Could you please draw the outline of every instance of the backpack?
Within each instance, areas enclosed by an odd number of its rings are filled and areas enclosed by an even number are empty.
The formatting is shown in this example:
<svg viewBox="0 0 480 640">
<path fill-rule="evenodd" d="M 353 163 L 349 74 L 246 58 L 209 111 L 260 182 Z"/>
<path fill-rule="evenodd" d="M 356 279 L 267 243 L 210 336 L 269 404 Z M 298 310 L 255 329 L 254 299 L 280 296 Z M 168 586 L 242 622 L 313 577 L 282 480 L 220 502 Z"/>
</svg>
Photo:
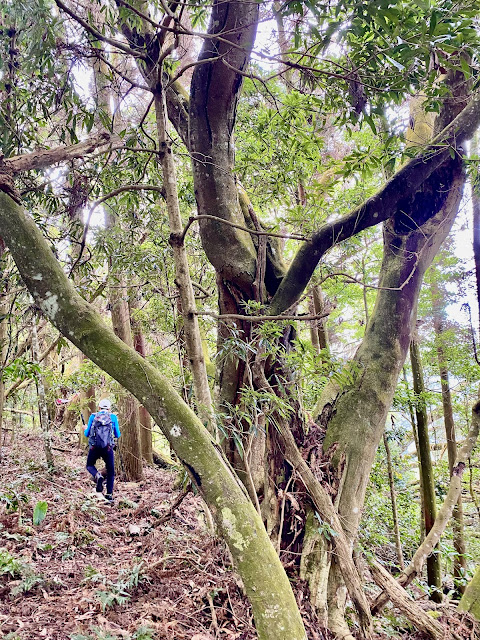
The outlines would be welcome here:
<svg viewBox="0 0 480 640">
<path fill-rule="evenodd" d="M 104 448 L 108 446 L 113 446 L 114 442 L 113 437 L 113 427 L 110 413 L 105 411 L 96 413 L 93 421 L 89 439 L 89 445 L 101 448 Z"/>
</svg>

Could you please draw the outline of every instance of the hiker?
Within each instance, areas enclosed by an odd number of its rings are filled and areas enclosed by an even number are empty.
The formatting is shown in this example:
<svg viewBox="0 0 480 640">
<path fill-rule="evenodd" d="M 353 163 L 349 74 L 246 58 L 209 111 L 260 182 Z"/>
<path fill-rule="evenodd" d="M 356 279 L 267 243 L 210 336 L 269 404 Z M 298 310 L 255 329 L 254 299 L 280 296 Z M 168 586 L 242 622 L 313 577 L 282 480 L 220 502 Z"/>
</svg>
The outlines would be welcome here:
<svg viewBox="0 0 480 640">
<path fill-rule="evenodd" d="M 114 438 L 120 438 L 120 433 L 117 415 L 111 412 L 111 403 L 109 399 L 104 399 L 99 402 L 99 410 L 96 414 L 92 414 L 89 419 L 84 435 L 89 438 L 89 450 L 86 463 L 86 467 L 96 482 L 96 491 L 100 498 L 103 493 L 104 476 L 96 469 L 95 464 L 100 457 L 105 462 L 107 473 L 105 498 L 108 502 L 113 503 L 114 468 Z"/>
</svg>

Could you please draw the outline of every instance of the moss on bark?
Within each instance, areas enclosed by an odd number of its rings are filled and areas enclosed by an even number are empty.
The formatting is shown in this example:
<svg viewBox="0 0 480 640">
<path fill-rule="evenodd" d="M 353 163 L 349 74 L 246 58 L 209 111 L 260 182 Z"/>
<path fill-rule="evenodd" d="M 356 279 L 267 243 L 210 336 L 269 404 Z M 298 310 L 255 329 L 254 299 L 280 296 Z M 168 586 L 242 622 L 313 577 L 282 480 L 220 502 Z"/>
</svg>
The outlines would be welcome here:
<svg viewBox="0 0 480 640">
<path fill-rule="evenodd" d="M 467 587 L 464 594 L 461 599 L 459 606 L 460 611 L 466 611 L 472 614 L 476 619 L 480 621 L 480 567 L 479 565 L 473 578 Z"/>
<path fill-rule="evenodd" d="M 88 357 L 130 391 L 146 408 L 160 427 L 186 468 L 210 508 L 229 547 L 250 599 L 260 640 L 306 640 L 306 635 L 290 585 L 276 553 L 269 540 L 260 518 L 243 488 L 205 428 L 164 377 L 151 365 L 114 335 L 94 309 L 76 293 L 34 222 L 12 198 L 0 190 L 0 232 L 9 247 L 23 280 L 37 303 L 52 323 Z"/>
</svg>

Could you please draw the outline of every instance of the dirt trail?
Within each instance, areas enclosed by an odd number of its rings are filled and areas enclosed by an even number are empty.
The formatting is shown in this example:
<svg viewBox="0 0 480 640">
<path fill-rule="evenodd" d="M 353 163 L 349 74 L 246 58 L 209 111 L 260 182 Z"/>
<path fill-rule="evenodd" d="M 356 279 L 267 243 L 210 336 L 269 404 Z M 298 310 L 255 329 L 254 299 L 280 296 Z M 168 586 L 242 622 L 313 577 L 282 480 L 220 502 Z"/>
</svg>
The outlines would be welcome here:
<svg viewBox="0 0 480 640">
<path fill-rule="evenodd" d="M 209 535 L 202 519 L 201 500 L 189 493 L 167 522 L 162 522 L 181 491 L 172 489 L 176 473 L 147 467 L 143 483 L 116 483 L 114 507 L 95 498 L 93 485 L 84 467 L 85 454 L 57 438 L 55 446 L 72 452 L 56 454 L 57 469 L 51 476 L 45 472 L 40 439 L 31 435 L 13 449 L 6 447 L 0 474 L 0 547 L 8 552 L 0 552 L 0 613 L 0 637 L 25 640 L 83 640 L 87 638 L 146 640 L 150 638 L 209 640 L 215 638 L 246 640 L 255 638 L 249 607 L 242 595 L 222 544 Z M 35 527 L 32 522 L 34 507 L 40 501 L 47 501 L 48 507 L 45 519 Z"/>
<path fill-rule="evenodd" d="M 15 640 L 251 640 L 257 639 L 248 603 L 243 595 L 240 580 L 231 567 L 229 556 L 222 542 L 211 536 L 206 529 L 201 499 L 190 492 L 172 512 L 171 508 L 183 493 L 173 487 L 178 473 L 147 467 L 143 483 L 116 482 L 114 507 L 96 498 L 93 483 L 85 468 L 86 454 L 62 436 L 55 437 L 56 469 L 52 475 L 46 472 L 40 437 L 30 434 L 13 447 L 4 447 L 0 473 L 0 638 Z M 470 640 L 476 636 L 469 616 L 458 615 L 454 607 L 445 606 L 438 610 L 446 631 L 446 639 Z M 302 584 L 292 579 L 309 640 L 327 640 L 328 635 L 318 624 Z M 425 637 L 408 627 L 393 630 L 389 620 L 377 619 L 375 640 L 419 640 Z M 43 501 L 47 503 L 47 513 L 41 524 L 33 525 L 34 506 Z M 394 615 L 394 620 L 402 626 L 402 619 Z"/>
</svg>

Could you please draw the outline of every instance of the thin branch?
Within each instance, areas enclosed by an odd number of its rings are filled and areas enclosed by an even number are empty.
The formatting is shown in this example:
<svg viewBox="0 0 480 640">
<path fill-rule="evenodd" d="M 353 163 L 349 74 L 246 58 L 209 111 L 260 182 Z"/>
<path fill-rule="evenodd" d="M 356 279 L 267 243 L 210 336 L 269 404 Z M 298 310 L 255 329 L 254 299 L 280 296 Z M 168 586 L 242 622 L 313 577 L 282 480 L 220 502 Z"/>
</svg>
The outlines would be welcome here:
<svg viewBox="0 0 480 640">
<path fill-rule="evenodd" d="M 101 204 L 107 200 L 123 192 L 130 191 L 135 191 L 148 190 L 157 192 L 164 196 L 164 192 L 163 188 L 145 184 L 135 184 L 131 185 L 127 185 L 118 188 L 106 194 L 93 203 L 90 207 L 84 227 L 81 241 L 79 254 L 76 260 L 72 266 L 69 274 L 70 276 L 80 261 L 86 244 L 86 240 L 90 224 L 91 218 L 95 209 Z"/>
<path fill-rule="evenodd" d="M 297 234 L 283 234 L 265 231 L 254 230 L 249 228 L 212 215 L 203 214 L 196 216 L 190 216 L 188 221 L 181 235 L 174 239 L 181 244 L 184 242 L 185 236 L 193 222 L 204 219 L 213 220 L 258 236 L 265 236 L 297 240 L 306 242 L 310 240 L 308 237 Z"/>
<path fill-rule="evenodd" d="M 116 67 L 105 57 L 99 53 L 94 49 L 96 56 L 101 59 L 103 63 L 104 63 L 117 75 L 134 87 L 138 88 L 151 93 L 151 88 L 146 85 L 141 84 L 133 80 L 124 74 Z"/>
<path fill-rule="evenodd" d="M 294 321 L 298 320 L 305 321 L 310 321 L 319 320 L 328 317 L 329 313 L 327 313 L 316 315 L 285 315 L 271 316 L 267 315 L 255 316 L 248 316 L 240 314 L 223 314 L 219 315 L 212 312 L 202 311 L 196 311 L 193 315 L 202 316 L 208 316 L 219 320 L 230 319 L 237 319 L 249 322 L 276 321 L 283 321 L 281 320 Z"/>
<path fill-rule="evenodd" d="M 79 24 L 96 39 L 105 43 L 109 44 L 114 47 L 137 58 L 140 58 L 146 61 L 147 56 L 117 40 L 104 35 L 75 13 L 66 5 L 60 0 L 54 0 L 58 7 L 66 13 Z"/>
<path fill-rule="evenodd" d="M 452 122 L 441 132 L 416 156 L 395 173 L 379 191 L 350 213 L 330 223 L 323 225 L 298 251 L 279 287 L 271 303 L 271 315 L 276 315 L 294 303 L 307 285 L 318 263 L 328 250 L 337 244 L 364 230 L 388 219 L 406 194 L 412 194 L 449 158 L 451 149 L 458 150 L 460 145 L 473 134 L 480 121 L 480 91 L 476 91 L 468 104 Z"/>
</svg>

